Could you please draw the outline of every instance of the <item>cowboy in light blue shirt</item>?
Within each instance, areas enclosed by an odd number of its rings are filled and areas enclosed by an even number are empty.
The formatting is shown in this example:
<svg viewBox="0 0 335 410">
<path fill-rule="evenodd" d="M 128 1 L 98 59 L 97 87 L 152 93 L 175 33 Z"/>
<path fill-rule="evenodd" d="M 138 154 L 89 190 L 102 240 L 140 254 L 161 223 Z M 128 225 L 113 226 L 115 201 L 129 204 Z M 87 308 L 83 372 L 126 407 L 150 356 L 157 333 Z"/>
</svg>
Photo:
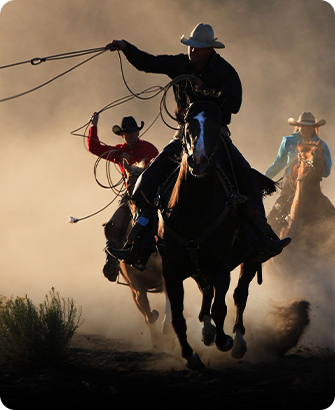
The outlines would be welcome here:
<svg viewBox="0 0 335 410">
<path fill-rule="evenodd" d="M 315 117 L 310 113 L 304 112 L 296 122 L 293 118 L 288 119 L 289 124 L 297 127 L 294 133 L 291 135 L 283 137 L 282 143 L 281 143 L 276 160 L 272 163 L 265 173 L 269 178 L 273 178 L 297 156 L 298 149 L 297 148 L 299 142 L 302 143 L 318 142 L 320 140 L 319 136 L 319 127 L 325 124 L 325 120 L 316 121 Z M 332 163 L 330 152 L 326 143 L 322 140 L 322 145 L 324 150 L 325 160 L 325 167 L 323 173 L 323 177 L 328 177 L 330 174 Z M 291 167 L 289 165 L 285 171 L 285 176 L 289 175 Z"/>
<path fill-rule="evenodd" d="M 297 158 L 298 150 L 298 143 L 305 143 L 318 142 L 320 139 L 319 127 L 324 125 L 326 122 L 324 119 L 317 121 L 311 112 L 303 112 L 296 122 L 292 117 L 288 121 L 289 125 L 296 126 L 295 132 L 291 135 L 283 137 L 276 160 L 270 166 L 264 174 L 270 178 L 275 177 L 282 169 L 286 167 L 282 184 L 282 191 L 276 202 L 268 215 L 268 221 L 272 227 L 276 229 L 276 225 L 281 223 L 281 218 L 283 218 L 289 210 L 290 204 L 292 200 L 294 192 L 288 178 L 293 160 Z M 323 177 L 328 177 L 330 174 L 332 163 L 330 152 L 326 143 L 321 140 L 324 151 L 325 161 L 325 166 L 323 172 Z"/>
</svg>

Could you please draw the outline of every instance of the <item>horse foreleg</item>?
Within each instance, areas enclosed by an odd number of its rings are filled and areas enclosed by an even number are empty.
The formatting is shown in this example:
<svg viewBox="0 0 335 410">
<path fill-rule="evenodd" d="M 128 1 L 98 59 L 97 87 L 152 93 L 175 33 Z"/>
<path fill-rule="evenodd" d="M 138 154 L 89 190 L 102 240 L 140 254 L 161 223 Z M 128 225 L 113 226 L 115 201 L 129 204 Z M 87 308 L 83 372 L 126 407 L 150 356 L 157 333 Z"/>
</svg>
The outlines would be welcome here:
<svg viewBox="0 0 335 410">
<path fill-rule="evenodd" d="M 181 346 L 181 353 L 186 365 L 190 369 L 198 369 L 203 367 L 203 364 L 200 359 L 198 355 L 193 353 L 191 346 L 187 343 L 186 326 L 186 322 L 184 317 L 183 312 L 184 289 L 182 280 L 170 279 L 165 276 L 165 281 L 167 292 L 171 305 L 172 320 L 172 324 L 178 338 L 179 342 Z"/>
<path fill-rule="evenodd" d="M 214 295 L 214 290 L 213 286 L 205 281 L 200 277 L 194 277 L 202 294 L 202 304 L 201 309 L 199 315 L 199 321 L 203 322 L 202 335 L 202 340 L 205 345 L 208 346 L 212 345 L 214 342 L 216 334 L 216 328 L 212 325 L 211 308 L 212 302 Z"/>
<path fill-rule="evenodd" d="M 224 329 L 224 323 L 226 316 L 227 312 L 227 308 L 225 300 L 225 297 L 229 287 L 230 281 L 230 272 L 219 272 L 216 276 L 213 283 L 215 292 L 214 301 L 212 306 L 211 315 L 216 326 L 216 332 L 215 343 L 218 349 L 222 351 L 229 351 L 233 346 L 233 340 L 231 336 L 225 334 Z"/>
<path fill-rule="evenodd" d="M 233 296 L 236 309 L 236 319 L 235 324 L 233 330 L 234 336 L 234 345 L 232 355 L 234 358 L 239 359 L 243 357 L 247 350 L 247 346 L 245 341 L 243 337 L 245 333 L 245 329 L 243 321 L 243 315 L 246 305 L 249 292 L 249 285 L 254 277 L 259 266 L 259 262 L 255 262 L 250 260 L 248 260 L 241 264 L 240 271 L 240 275 L 237 287 L 235 288 Z"/>
<path fill-rule="evenodd" d="M 158 311 L 155 310 L 155 309 L 151 311 L 150 305 L 149 302 L 147 295 L 147 291 L 144 287 L 143 289 L 132 289 L 133 298 L 134 298 L 136 305 L 141 312 L 144 316 L 147 323 L 147 324 L 151 324 L 155 323 L 159 315 Z"/>
<path fill-rule="evenodd" d="M 171 306 L 170 302 L 165 286 L 164 287 L 164 292 L 166 300 L 164 313 L 164 317 L 162 325 L 162 333 L 166 335 L 169 335 L 173 331 L 172 324 Z"/>
</svg>

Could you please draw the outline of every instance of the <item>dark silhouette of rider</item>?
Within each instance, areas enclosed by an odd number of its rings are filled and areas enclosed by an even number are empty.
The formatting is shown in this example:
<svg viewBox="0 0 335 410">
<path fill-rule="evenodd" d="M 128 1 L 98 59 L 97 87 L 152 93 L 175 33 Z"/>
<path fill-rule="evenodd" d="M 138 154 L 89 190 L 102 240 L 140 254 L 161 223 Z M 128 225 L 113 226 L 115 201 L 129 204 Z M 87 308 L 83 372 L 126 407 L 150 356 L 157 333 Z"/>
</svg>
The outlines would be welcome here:
<svg viewBox="0 0 335 410">
<path fill-rule="evenodd" d="M 184 112 L 191 103 L 198 101 L 209 101 L 215 103 L 221 111 L 221 135 L 224 142 L 221 148 L 222 152 L 228 151 L 230 161 L 237 178 L 240 192 L 249 198 L 243 206 L 243 212 L 247 219 L 255 228 L 257 239 L 253 238 L 254 245 L 258 250 L 257 260 L 263 262 L 280 253 L 284 247 L 290 243 L 290 237 L 280 241 L 267 223 L 262 198 L 262 189 L 257 181 L 266 178 L 250 168 L 249 164 L 230 139 L 230 132 L 227 126 L 231 120 L 231 116 L 239 111 L 242 100 L 242 86 L 238 75 L 234 68 L 213 49 L 226 47 L 214 37 L 214 32 L 211 25 L 200 23 L 192 31 L 189 39 L 182 37 L 181 42 L 188 46 L 188 54 L 154 56 L 138 49 L 133 45 L 124 40 L 114 40 L 106 46 L 112 51 L 122 50 L 128 61 L 140 71 L 165 74 L 173 79 L 182 74 L 189 74 L 192 78 L 174 85 L 174 93 L 179 114 Z M 146 243 L 145 227 L 149 226 L 155 211 L 153 205 L 157 190 L 169 174 L 176 166 L 176 160 L 182 151 L 182 140 L 183 130 L 182 125 L 173 138 L 137 181 L 132 197 L 140 211 L 133 229 L 128 238 L 127 248 L 131 245 L 135 238 L 143 236 Z M 152 248 L 143 244 L 138 257 L 128 249 L 117 251 L 111 248 L 110 252 L 116 257 L 125 261 L 140 269 L 144 269 Z"/>
</svg>

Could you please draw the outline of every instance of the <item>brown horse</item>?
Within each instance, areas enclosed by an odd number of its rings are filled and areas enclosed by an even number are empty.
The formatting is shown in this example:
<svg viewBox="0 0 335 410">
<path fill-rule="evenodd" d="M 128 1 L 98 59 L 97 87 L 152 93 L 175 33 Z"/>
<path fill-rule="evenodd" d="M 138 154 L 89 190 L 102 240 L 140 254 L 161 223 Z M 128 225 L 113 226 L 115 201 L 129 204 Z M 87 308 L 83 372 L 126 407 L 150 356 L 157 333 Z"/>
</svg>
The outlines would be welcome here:
<svg viewBox="0 0 335 410">
<path fill-rule="evenodd" d="M 313 244 L 313 240 L 319 242 L 326 231 L 332 232 L 335 221 L 335 209 L 331 202 L 321 191 L 321 185 L 323 171 L 325 163 L 324 152 L 321 140 L 316 143 L 302 144 L 298 143 L 298 161 L 296 165 L 292 167 L 290 177 L 291 181 L 295 181 L 294 186 L 294 194 L 291 206 L 288 214 L 285 219 L 286 225 L 281 228 L 280 237 L 291 236 L 296 244 L 307 241 Z"/>
<path fill-rule="evenodd" d="M 285 194 L 279 197 L 268 217 L 272 226 L 280 237 L 292 236 L 292 243 L 284 256 L 280 255 L 272 261 L 273 267 L 283 273 L 288 272 L 294 276 L 305 275 L 306 271 L 320 272 L 320 263 L 323 267 L 322 270 L 332 269 L 335 245 L 335 208 L 329 199 L 322 193 L 321 186 L 323 171 L 325 163 L 324 152 L 321 141 L 317 143 L 299 144 L 297 157 L 292 164 L 285 188 Z"/>
<path fill-rule="evenodd" d="M 162 333 L 166 334 L 170 334 L 172 330 L 171 319 L 171 312 L 170 303 L 166 293 L 165 285 L 162 272 L 162 266 L 160 254 L 153 254 L 149 259 L 146 270 L 142 272 L 121 261 L 119 264 L 121 273 L 125 281 L 129 286 L 136 305 L 139 310 L 143 315 L 150 331 L 151 341 L 151 345 L 155 345 L 155 341 L 157 338 L 157 333 L 155 327 L 155 323 L 158 319 L 159 313 L 156 309 L 151 309 L 148 297 L 149 292 L 159 293 L 164 292 L 166 300 L 163 323 L 162 324 Z M 130 196 L 137 179 L 140 174 L 144 171 L 144 164 L 140 163 L 131 166 L 124 160 L 124 166 L 127 176 L 127 191 Z M 124 235 L 126 239 L 133 223 L 132 220 L 126 226 Z M 130 210 L 135 211 L 135 209 L 130 201 Z"/>
<path fill-rule="evenodd" d="M 199 319 L 204 322 L 204 332 L 215 334 L 215 344 L 220 351 L 229 351 L 234 345 L 233 356 L 240 359 L 246 351 L 246 344 L 243 338 L 245 331 L 243 323 L 243 314 L 247 301 L 249 285 L 259 267 L 258 263 L 249 261 L 243 265 L 237 287 L 234 293 L 234 299 L 237 310 L 236 322 L 234 328 L 235 340 L 224 332 L 224 323 L 227 311 L 225 298 L 230 282 L 230 272 L 234 266 L 232 246 L 235 238 L 237 223 L 230 201 L 232 196 L 227 179 L 215 158 L 220 136 L 221 112 L 215 104 L 203 102 L 197 102 L 190 105 L 185 118 L 185 151 L 180 168 L 178 178 L 172 192 L 163 202 L 159 217 L 157 241 L 162 258 L 163 273 L 172 311 L 172 323 L 180 343 L 183 357 L 188 368 L 195 369 L 203 367 L 203 363 L 187 342 L 186 323 L 183 313 L 183 302 L 184 294 L 183 281 L 189 277 L 194 277 L 203 293 L 203 301 Z M 207 333 L 204 341 L 207 345 L 211 344 Z"/>
</svg>

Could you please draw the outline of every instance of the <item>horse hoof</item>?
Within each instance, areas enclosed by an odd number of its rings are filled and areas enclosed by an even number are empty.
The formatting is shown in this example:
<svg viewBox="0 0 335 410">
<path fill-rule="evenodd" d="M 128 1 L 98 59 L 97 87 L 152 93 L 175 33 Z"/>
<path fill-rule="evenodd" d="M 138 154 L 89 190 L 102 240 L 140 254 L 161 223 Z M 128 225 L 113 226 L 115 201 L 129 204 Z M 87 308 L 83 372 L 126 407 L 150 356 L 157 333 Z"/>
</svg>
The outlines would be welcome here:
<svg viewBox="0 0 335 410">
<path fill-rule="evenodd" d="M 225 345 L 221 346 L 216 343 L 216 345 L 217 349 L 221 351 L 226 352 L 232 349 L 234 342 L 232 337 L 228 335 L 226 335 L 226 341 Z"/>
<path fill-rule="evenodd" d="M 207 346 L 211 346 L 214 343 L 216 334 L 216 327 L 211 324 L 207 325 L 205 325 L 202 330 L 202 339 L 203 343 Z"/>
<path fill-rule="evenodd" d="M 242 359 L 245 354 L 247 351 L 247 345 L 245 341 L 241 332 L 237 330 L 234 337 L 234 341 L 232 353 L 232 357 L 235 359 Z"/>
<path fill-rule="evenodd" d="M 195 353 L 193 354 L 187 358 L 184 358 L 184 360 L 186 367 L 190 370 L 200 370 L 204 368 L 205 366 L 197 353 Z"/>
</svg>

